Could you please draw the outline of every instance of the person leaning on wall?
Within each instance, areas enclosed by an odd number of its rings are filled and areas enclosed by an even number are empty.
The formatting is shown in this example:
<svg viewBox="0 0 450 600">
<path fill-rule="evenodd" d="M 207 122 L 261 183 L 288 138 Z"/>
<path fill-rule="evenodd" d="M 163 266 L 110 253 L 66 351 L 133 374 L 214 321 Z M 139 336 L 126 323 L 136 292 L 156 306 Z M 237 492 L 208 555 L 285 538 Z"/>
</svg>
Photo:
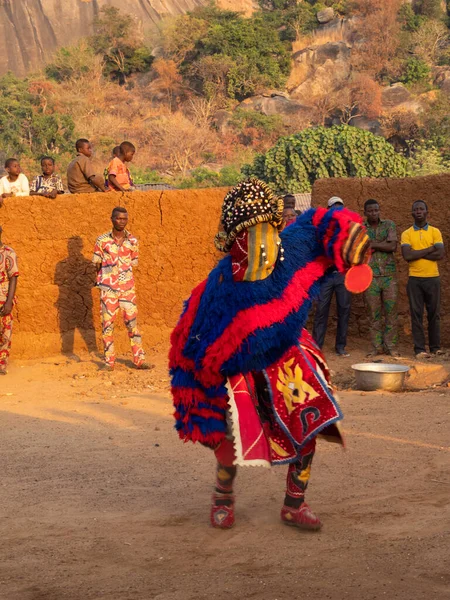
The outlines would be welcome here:
<svg viewBox="0 0 450 600">
<path fill-rule="evenodd" d="M 91 143 L 86 139 L 78 139 L 76 145 L 77 157 L 68 165 L 67 174 L 68 188 L 71 193 L 81 193 L 104 192 L 106 191 L 103 178 L 95 167 L 92 158 L 93 151 Z"/>
</svg>

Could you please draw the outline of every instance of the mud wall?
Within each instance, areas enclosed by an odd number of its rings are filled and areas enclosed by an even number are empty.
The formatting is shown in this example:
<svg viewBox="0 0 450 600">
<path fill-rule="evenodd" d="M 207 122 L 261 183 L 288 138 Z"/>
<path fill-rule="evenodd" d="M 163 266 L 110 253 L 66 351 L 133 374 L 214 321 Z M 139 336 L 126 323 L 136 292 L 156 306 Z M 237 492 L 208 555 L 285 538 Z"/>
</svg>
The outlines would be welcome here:
<svg viewBox="0 0 450 600">
<path fill-rule="evenodd" d="M 397 226 L 399 241 L 401 233 L 412 225 L 411 206 L 415 200 L 421 199 L 427 202 L 429 209 L 429 222 L 441 230 L 448 252 L 450 241 L 450 175 L 394 179 L 326 179 L 317 181 L 313 187 L 312 196 L 313 207 L 325 206 L 328 199 L 333 195 L 341 196 L 347 207 L 363 215 L 364 202 L 371 197 L 379 201 L 382 217 L 393 220 Z M 399 243 L 396 255 L 399 284 L 399 320 L 401 336 L 405 342 L 411 343 L 411 334 L 406 286 L 408 274 L 408 266 L 402 258 Z M 441 312 L 442 328 L 442 341 L 445 346 L 450 334 L 450 263 L 447 256 L 439 265 L 442 282 L 442 308 Z M 367 313 L 362 296 L 355 296 L 353 300 L 350 327 L 350 334 L 366 337 L 369 327 Z"/>
<path fill-rule="evenodd" d="M 122 195 L 110 194 L 66 195 L 54 200 L 36 197 L 7 199 L 0 211 L 0 223 L 4 228 L 3 241 L 14 247 L 19 257 L 20 274 L 13 344 L 13 356 L 27 358 L 100 349 L 99 291 L 93 287 L 95 278 L 91 263 L 92 250 L 96 237 L 110 229 L 111 209 L 119 203 L 129 210 L 129 229 L 140 239 L 140 264 L 135 273 L 138 299 L 140 325 L 150 357 L 153 348 L 167 344 L 169 334 L 192 287 L 202 280 L 221 256 L 214 249 L 212 241 L 217 229 L 224 189 L 187 191 L 137 192 Z M 450 176 L 434 176 L 423 178 L 388 180 L 331 179 L 317 182 L 313 189 L 313 206 L 324 205 L 331 195 L 340 195 L 351 209 L 361 213 L 365 199 L 373 197 L 379 200 L 383 216 L 395 220 L 399 233 L 411 225 L 410 208 L 413 200 L 423 198 L 429 203 L 430 222 L 441 229 L 447 246 L 450 242 Z M 404 341 L 410 341 L 410 328 L 406 291 L 407 267 L 398 250 L 397 255 L 400 286 L 400 323 Z M 367 339 L 368 324 L 367 313 L 361 296 L 354 297 L 349 333 Z M 442 314 L 444 343 L 450 332 L 450 294 L 447 290 L 450 279 L 450 267 L 446 258 L 440 265 L 443 283 Z M 128 352 L 128 342 L 125 329 L 119 319 L 116 333 L 118 352 Z M 349 345 L 357 343 L 354 338 Z"/>
<path fill-rule="evenodd" d="M 62 351 L 68 354 L 100 348 L 99 290 L 94 287 L 95 275 L 91 264 L 92 250 L 97 236 L 111 229 L 110 214 L 115 205 L 125 206 L 129 213 L 129 230 L 140 240 L 140 264 L 135 273 L 138 298 L 139 322 L 150 357 L 152 348 L 165 343 L 193 286 L 202 280 L 221 256 L 213 247 L 213 237 L 217 231 L 220 209 L 225 190 L 216 189 L 196 191 L 135 192 L 121 195 L 113 193 L 104 194 L 64 195 L 55 200 L 37 197 L 7 199 L 0 211 L 0 223 L 4 230 L 3 241 L 13 247 L 18 254 L 20 273 L 18 288 L 18 304 L 15 315 L 12 356 L 27 358 L 55 355 Z M 118 322 L 116 339 L 118 352 L 129 351 L 125 328 Z"/>
</svg>

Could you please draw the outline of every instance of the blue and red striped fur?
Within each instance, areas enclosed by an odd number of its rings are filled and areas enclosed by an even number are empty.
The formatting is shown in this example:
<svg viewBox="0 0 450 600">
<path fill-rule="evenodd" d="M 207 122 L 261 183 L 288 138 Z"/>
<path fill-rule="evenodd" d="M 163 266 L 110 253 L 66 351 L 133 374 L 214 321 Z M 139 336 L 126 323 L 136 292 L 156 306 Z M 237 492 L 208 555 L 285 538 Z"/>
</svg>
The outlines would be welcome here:
<svg viewBox="0 0 450 600">
<path fill-rule="evenodd" d="M 172 335 L 169 360 L 176 425 L 180 438 L 214 447 L 223 440 L 227 430 L 227 398 L 226 381 L 229 376 L 263 370 L 276 361 L 293 345 L 297 344 L 314 299 L 318 296 L 321 284 L 333 265 L 343 272 L 356 263 L 367 262 L 370 254 L 367 236 L 359 215 L 339 206 L 330 210 L 312 209 L 302 215 L 280 234 L 284 252 L 284 262 L 278 258 L 274 271 L 268 278 L 258 281 L 233 281 L 231 255 L 222 259 L 205 281 L 195 288 Z"/>
</svg>

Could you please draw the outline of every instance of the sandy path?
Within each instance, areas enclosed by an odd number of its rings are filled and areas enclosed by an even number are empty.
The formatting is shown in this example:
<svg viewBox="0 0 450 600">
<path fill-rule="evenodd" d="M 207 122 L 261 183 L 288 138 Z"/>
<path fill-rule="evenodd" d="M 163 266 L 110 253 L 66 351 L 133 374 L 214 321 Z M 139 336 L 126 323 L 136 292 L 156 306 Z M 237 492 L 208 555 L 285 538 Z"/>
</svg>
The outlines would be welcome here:
<svg viewBox="0 0 450 600">
<path fill-rule="evenodd" d="M 341 401 L 346 417 L 348 452 L 321 442 L 316 455 L 308 499 L 326 525 L 320 534 L 306 534 L 281 525 L 278 515 L 283 495 L 285 468 L 242 470 L 238 479 L 237 526 L 230 532 L 212 530 L 208 525 L 209 498 L 213 479 L 213 456 L 204 448 L 180 444 L 173 431 L 163 358 L 152 373 L 137 373 L 122 366 L 113 374 L 98 374 L 94 362 L 69 363 L 60 358 L 43 362 L 15 362 L 0 387 L 2 475 L 0 505 L 0 600 L 211 600 L 247 599 L 288 600 L 299 598 L 372 600 L 381 598 L 409 600 L 450 598 L 450 438 L 449 433 L 450 391 L 394 395 L 341 393 Z"/>
</svg>

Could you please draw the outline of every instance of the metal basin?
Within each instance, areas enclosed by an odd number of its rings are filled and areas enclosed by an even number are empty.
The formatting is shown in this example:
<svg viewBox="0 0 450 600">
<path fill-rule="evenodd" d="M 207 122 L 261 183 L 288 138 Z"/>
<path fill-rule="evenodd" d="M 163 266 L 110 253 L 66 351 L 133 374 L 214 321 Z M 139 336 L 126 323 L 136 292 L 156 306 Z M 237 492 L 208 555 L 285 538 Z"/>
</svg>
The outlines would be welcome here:
<svg viewBox="0 0 450 600">
<path fill-rule="evenodd" d="M 367 391 L 383 390 L 393 392 L 401 391 L 403 389 L 406 375 L 410 368 L 409 366 L 393 364 L 377 363 L 362 363 L 353 365 L 352 368 L 355 372 L 356 382 L 357 389 Z"/>
</svg>

